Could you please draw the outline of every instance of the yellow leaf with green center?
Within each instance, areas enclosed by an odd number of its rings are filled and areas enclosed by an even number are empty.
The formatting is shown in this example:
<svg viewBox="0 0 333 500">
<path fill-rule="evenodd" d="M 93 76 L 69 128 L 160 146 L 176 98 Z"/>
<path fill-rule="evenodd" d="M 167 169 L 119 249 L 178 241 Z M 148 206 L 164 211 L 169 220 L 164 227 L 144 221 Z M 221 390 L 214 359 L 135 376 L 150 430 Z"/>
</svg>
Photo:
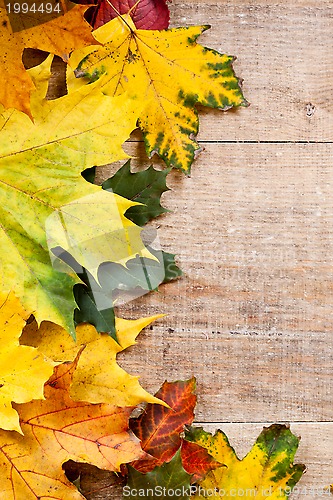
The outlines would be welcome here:
<svg viewBox="0 0 333 500">
<path fill-rule="evenodd" d="M 195 105 L 200 104 L 214 108 L 228 109 L 234 107 L 247 105 L 232 67 L 233 57 L 222 54 L 197 44 L 196 39 L 210 26 L 186 27 L 161 31 L 137 30 L 129 16 L 122 16 L 115 19 L 94 31 L 92 36 L 104 46 L 93 46 L 74 51 L 70 59 L 70 66 L 74 71 L 68 71 L 68 87 L 69 91 L 79 88 L 85 81 L 92 82 L 99 78 L 102 91 L 112 96 L 120 95 L 125 91 L 146 103 L 140 115 L 139 125 L 143 133 L 148 156 L 158 153 L 168 165 L 188 172 L 199 148 L 195 140 L 198 129 L 198 117 Z"/>
<path fill-rule="evenodd" d="M 0 428 L 7 430 L 14 430 L 22 433 L 19 422 L 19 418 L 16 410 L 12 408 L 11 402 L 22 403 L 29 402 L 34 399 L 44 399 L 44 384 L 49 379 L 52 374 L 55 363 L 48 359 L 34 347 L 20 345 L 19 340 L 26 320 L 30 314 L 25 311 L 18 300 L 13 293 L 6 295 L 0 293 L 0 329 Z"/>
<path fill-rule="evenodd" d="M 105 333 L 99 334 L 93 326 L 88 324 L 81 324 L 76 329 L 76 342 L 59 326 L 49 322 L 43 322 L 38 330 L 36 322 L 28 324 L 21 338 L 22 343 L 36 347 L 42 353 L 56 362 L 66 362 L 73 361 L 80 351 L 80 354 L 71 384 L 70 395 L 74 401 L 87 401 L 91 403 L 106 403 L 120 407 L 129 406 L 135 406 L 141 402 L 158 403 L 167 406 L 159 399 L 151 395 L 140 386 L 137 376 L 133 376 L 129 374 L 117 364 L 116 355 L 134 344 L 135 340 L 141 330 L 163 315 L 159 315 L 135 320 L 127 320 L 116 317 L 116 331 L 119 344 L 111 337 Z"/>
<path fill-rule="evenodd" d="M 75 305 L 72 286 L 79 281 L 66 266 L 62 266 L 67 272 L 61 272 L 51 265 L 50 249 L 58 246 L 70 252 L 73 257 L 96 277 L 99 264 L 108 260 L 124 264 L 137 255 L 155 259 L 145 248 L 140 236 L 141 229 L 123 216 L 134 203 L 86 182 L 80 174 L 84 169 L 128 157 L 120 147 L 135 127 L 140 107 L 139 103 L 125 95 L 115 98 L 107 97 L 94 85 L 84 87 L 77 92 L 52 101 L 44 100 L 52 59 L 48 58 L 40 67 L 29 72 L 37 88 L 31 107 L 34 118 L 34 123 L 23 113 L 15 110 L 5 111 L 0 115 L 0 243 L 2 250 L 0 258 L 0 275 L 1 291 L 7 293 L 13 289 L 26 309 L 33 312 L 38 322 L 50 320 L 66 328 L 74 334 L 73 313 Z"/>
<path fill-rule="evenodd" d="M 248 497 L 254 497 L 259 500 L 286 500 L 292 489 L 301 477 L 305 469 L 304 465 L 293 465 L 293 460 L 299 444 L 299 438 L 292 434 L 289 428 L 284 425 L 272 425 L 262 431 L 252 449 L 242 461 L 237 457 L 226 436 L 222 431 L 217 431 L 214 436 L 200 428 L 191 427 L 184 438 L 207 449 L 208 453 L 225 466 L 208 473 L 205 479 L 199 483 L 200 488 L 193 498 L 197 500 L 205 498 L 205 492 L 214 492 L 208 496 L 213 499 L 221 498 L 221 492 L 224 498 L 231 498 L 238 500 Z"/>
</svg>

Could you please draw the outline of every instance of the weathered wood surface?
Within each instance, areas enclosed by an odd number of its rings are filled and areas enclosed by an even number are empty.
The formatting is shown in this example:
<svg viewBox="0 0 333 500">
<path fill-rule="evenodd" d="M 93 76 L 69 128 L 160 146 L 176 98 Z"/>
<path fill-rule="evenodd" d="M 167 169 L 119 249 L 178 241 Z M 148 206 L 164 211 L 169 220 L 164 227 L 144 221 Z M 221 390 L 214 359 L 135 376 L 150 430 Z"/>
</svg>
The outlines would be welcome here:
<svg viewBox="0 0 333 500">
<path fill-rule="evenodd" d="M 303 436 L 297 460 L 307 464 L 308 470 L 300 485 L 320 488 L 333 481 L 333 381 L 332 377 L 333 353 L 332 321 L 333 317 L 333 204 L 331 192 L 333 185 L 332 145 L 333 127 L 332 112 L 333 84 L 333 6 L 330 1 L 300 0 L 289 3 L 266 0 L 234 0 L 229 2 L 209 0 L 178 2 L 171 3 L 172 25 L 211 23 L 212 28 L 201 37 L 201 42 L 220 51 L 238 55 L 234 70 L 244 79 L 244 92 L 251 104 L 250 108 L 228 113 L 200 110 L 201 126 L 199 138 L 205 150 L 193 166 L 191 179 L 174 172 L 168 178 L 173 191 L 164 194 L 164 205 L 174 211 L 153 222 L 164 248 L 177 254 L 186 277 L 124 307 L 121 312 L 131 318 L 166 311 L 168 316 L 143 333 L 137 346 L 120 357 L 120 363 L 132 373 L 142 374 L 142 384 L 152 392 L 166 379 L 173 380 L 197 375 L 198 397 L 197 420 L 210 430 L 219 426 L 226 431 L 241 455 L 247 451 L 262 428 L 261 422 L 292 422 L 292 430 Z M 120 498 L 120 492 L 108 487 L 110 479 L 106 473 L 100 481 L 91 473 L 83 477 L 84 492 L 96 491 L 87 496 L 90 500 Z M 147 164 L 139 134 L 135 134 L 126 149 L 136 157 L 134 164 Z M 105 168 L 100 175 L 106 177 L 113 168 Z M 311 498 L 312 494 L 301 494 L 293 498 Z"/>
<path fill-rule="evenodd" d="M 169 176 L 169 185 L 174 189 L 164 195 L 164 204 L 174 212 L 156 220 L 160 241 L 167 250 L 176 252 L 185 277 L 177 282 L 161 287 L 160 291 L 128 304 L 127 309 L 132 317 L 147 313 L 166 312 L 168 316 L 142 335 L 139 344 L 131 352 L 131 356 L 123 355 L 125 365 L 142 374 L 144 385 L 153 391 L 165 376 L 174 379 L 197 375 L 199 387 L 199 403 L 196 417 L 201 421 L 232 421 L 241 422 L 273 420 L 291 421 L 333 420 L 332 392 L 333 340 L 331 331 L 333 317 L 332 284 L 331 280 L 333 233 L 332 221 L 333 205 L 329 187 L 333 184 L 332 145 L 210 144 L 193 169 L 193 176 L 187 179 L 178 174 Z"/>
</svg>

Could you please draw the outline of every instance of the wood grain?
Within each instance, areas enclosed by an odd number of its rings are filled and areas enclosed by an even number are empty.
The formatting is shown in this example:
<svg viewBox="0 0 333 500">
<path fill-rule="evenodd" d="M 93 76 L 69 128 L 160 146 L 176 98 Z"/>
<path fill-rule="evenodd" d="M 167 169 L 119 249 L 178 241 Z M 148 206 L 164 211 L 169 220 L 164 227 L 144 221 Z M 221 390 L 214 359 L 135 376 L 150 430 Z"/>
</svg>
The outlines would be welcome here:
<svg viewBox="0 0 333 500">
<path fill-rule="evenodd" d="M 207 9 L 203 2 L 174 2 L 171 6 L 173 26 L 192 24 L 211 24 L 211 29 L 199 38 L 200 43 L 225 53 L 239 57 L 234 65 L 237 75 L 244 79 L 243 89 L 246 97 L 251 104 L 250 108 L 234 112 L 222 113 L 218 111 L 201 111 L 201 127 L 200 140 L 208 141 L 331 141 L 333 129 L 332 108 L 331 104 L 333 96 L 333 49 L 332 43 L 333 23 L 333 5 L 324 2 L 302 1 L 285 3 L 266 1 L 249 3 L 240 1 L 234 2 L 213 1 L 207 3 Z"/>
<path fill-rule="evenodd" d="M 332 327 L 333 311 L 331 271 L 333 262 L 333 203 L 330 193 L 333 180 L 331 161 L 333 145 L 320 145 L 210 144 L 195 165 L 191 179 L 176 173 L 169 176 L 170 191 L 164 195 L 164 206 L 174 211 L 154 221 L 163 247 L 176 253 L 186 276 L 175 283 L 163 286 L 158 293 L 148 295 L 122 308 L 120 314 L 136 317 L 143 314 L 168 313 L 168 317 L 160 321 L 143 335 L 129 357 L 122 357 L 127 368 L 143 374 L 143 383 L 150 390 L 157 389 L 166 377 L 171 380 L 197 375 L 199 386 L 198 419 L 205 422 L 218 421 L 246 422 L 268 420 L 291 421 L 332 420 L 333 410 L 331 403 L 333 384 L 332 378 L 333 348 Z M 141 163 L 142 144 L 128 147 Z"/>
</svg>

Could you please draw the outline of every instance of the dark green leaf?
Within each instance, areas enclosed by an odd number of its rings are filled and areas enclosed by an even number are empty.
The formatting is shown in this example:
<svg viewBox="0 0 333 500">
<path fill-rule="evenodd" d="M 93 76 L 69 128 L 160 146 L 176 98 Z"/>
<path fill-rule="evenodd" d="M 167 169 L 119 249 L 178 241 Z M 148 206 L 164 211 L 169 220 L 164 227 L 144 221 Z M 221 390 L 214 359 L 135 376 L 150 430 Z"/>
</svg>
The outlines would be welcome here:
<svg viewBox="0 0 333 500">
<path fill-rule="evenodd" d="M 180 450 L 177 452 L 169 463 L 164 463 L 161 467 L 156 467 L 153 471 L 146 474 L 142 474 L 129 466 L 128 469 L 128 482 L 124 489 L 124 497 L 130 500 L 147 499 L 155 500 L 163 498 L 166 499 L 174 499 L 189 500 L 191 488 L 190 485 L 191 476 L 183 468 L 180 454 Z"/>
<path fill-rule="evenodd" d="M 98 290 L 93 291 L 83 284 L 74 285 L 74 296 L 79 308 L 75 309 L 74 314 L 74 320 L 76 324 L 83 323 L 89 323 L 95 326 L 96 330 L 99 332 L 104 332 L 108 334 L 117 341 L 115 325 L 115 315 L 111 300 Z M 100 308 L 103 301 L 105 305 L 105 309 Z"/>
<path fill-rule="evenodd" d="M 130 161 L 127 161 L 117 172 L 116 174 L 102 184 L 102 188 L 106 190 L 111 190 L 115 193 L 130 200 L 144 204 L 143 206 L 131 207 L 126 213 L 126 217 L 133 221 L 137 225 L 142 226 L 152 219 L 169 211 L 160 205 L 160 200 L 162 193 L 169 190 L 166 184 L 166 177 L 170 170 L 158 171 L 151 166 L 147 169 L 143 171 L 132 173 L 130 169 Z"/>
</svg>

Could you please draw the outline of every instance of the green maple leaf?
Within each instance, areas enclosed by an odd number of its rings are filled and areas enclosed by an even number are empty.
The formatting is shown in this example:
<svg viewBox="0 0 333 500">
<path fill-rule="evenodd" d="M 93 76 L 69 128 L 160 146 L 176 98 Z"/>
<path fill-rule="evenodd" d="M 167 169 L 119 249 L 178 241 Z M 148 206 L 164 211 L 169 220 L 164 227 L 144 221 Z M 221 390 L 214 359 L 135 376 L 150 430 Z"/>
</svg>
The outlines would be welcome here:
<svg viewBox="0 0 333 500">
<path fill-rule="evenodd" d="M 102 184 L 103 189 L 110 190 L 128 199 L 143 204 L 130 208 L 127 212 L 125 216 L 138 225 L 142 226 L 152 219 L 157 217 L 163 213 L 168 212 L 168 210 L 161 206 L 160 201 L 161 195 L 169 189 L 166 184 L 166 177 L 170 170 L 158 171 L 151 166 L 147 169 L 133 174 L 130 169 L 130 160 L 124 164 L 122 168 L 117 171 L 116 174 Z"/>
<path fill-rule="evenodd" d="M 171 461 L 157 467 L 152 471 L 145 474 L 140 473 L 133 468 L 129 466 L 128 471 L 128 482 L 124 489 L 124 495 L 131 500 L 136 500 L 140 498 L 148 498 L 154 500 L 159 498 L 189 500 L 191 491 L 190 487 L 191 475 L 184 470 L 182 463 L 180 449 L 171 460 Z"/>
<path fill-rule="evenodd" d="M 115 261 L 123 265 L 132 257 L 139 255 L 153 258 L 145 248 L 140 237 L 140 228 L 124 217 L 124 213 L 134 204 L 114 194 L 106 191 L 85 181 L 81 175 L 81 170 L 127 157 L 120 146 L 135 127 L 138 113 L 138 103 L 124 95 L 114 100 L 102 94 L 94 85 L 86 87 L 75 93 L 52 101 L 45 100 L 50 70 L 51 58 L 29 72 L 37 89 L 30 102 L 34 123 L 23 113 L 13 110 L 3 111 L 0 117 L 0 207 L 1 281 L 1 291 L 7 293 L 13 289 L 27 311 L 34 314 L 38 322 L 45 320 L 52 321 L 74 332 L 73 313 L 75 306 L 72 286 L 80 280 L 65 266 L 66 273 L 61 272 L 51 265 L 50 249 L 58 247 L 70 252 L 78 263 L 96 277 L 99 264 L 106 261 Z"/>
<path fill-rule="evenodd" d="M 175 255 L 164 251 L 157 251 L 148 246 L 149 252 L 155 256 L 156 260 L 137 257 L 128 261 L 125 268 L 115 263 L 104 263 L 100 268 L 100 276 L 99 283 L 86 271 L 80 272 L 80 268 L 72 261 L 67 261 L 79 275 L 84 284 L 79 284 L 74 287 L 75 298 L 79 308 L 75 312 L 75 319 L 76 323 L 85 322 L 93 324 L 99 332 L 108 332 L 116 341 L 115 318 L 113 307 L 114 300 L 118 290 L 129 292 L 139 288 L 148 292 L 156 290 L 161 283 L 167 283 L 181 276 L 182 272 L 175 262 Z M 125 214 L 128 219 L 141 226 L 150 220 L 167 211 L 160 203 L 161 195 L 167 190 L 166 181 L 168 170 L 158 171 L 151 167 L 146 170 L 134 173 L 130 172 L 130 161 L 128 161 L 116 174 L 102 184 L 103 189 L 111 191 L 132 201 L 142 203 L 128 209 Z M 93 183 L 95 179 L 95 170 L 94 166 L 83 173 L 86 180 Z"/>
</svg>

